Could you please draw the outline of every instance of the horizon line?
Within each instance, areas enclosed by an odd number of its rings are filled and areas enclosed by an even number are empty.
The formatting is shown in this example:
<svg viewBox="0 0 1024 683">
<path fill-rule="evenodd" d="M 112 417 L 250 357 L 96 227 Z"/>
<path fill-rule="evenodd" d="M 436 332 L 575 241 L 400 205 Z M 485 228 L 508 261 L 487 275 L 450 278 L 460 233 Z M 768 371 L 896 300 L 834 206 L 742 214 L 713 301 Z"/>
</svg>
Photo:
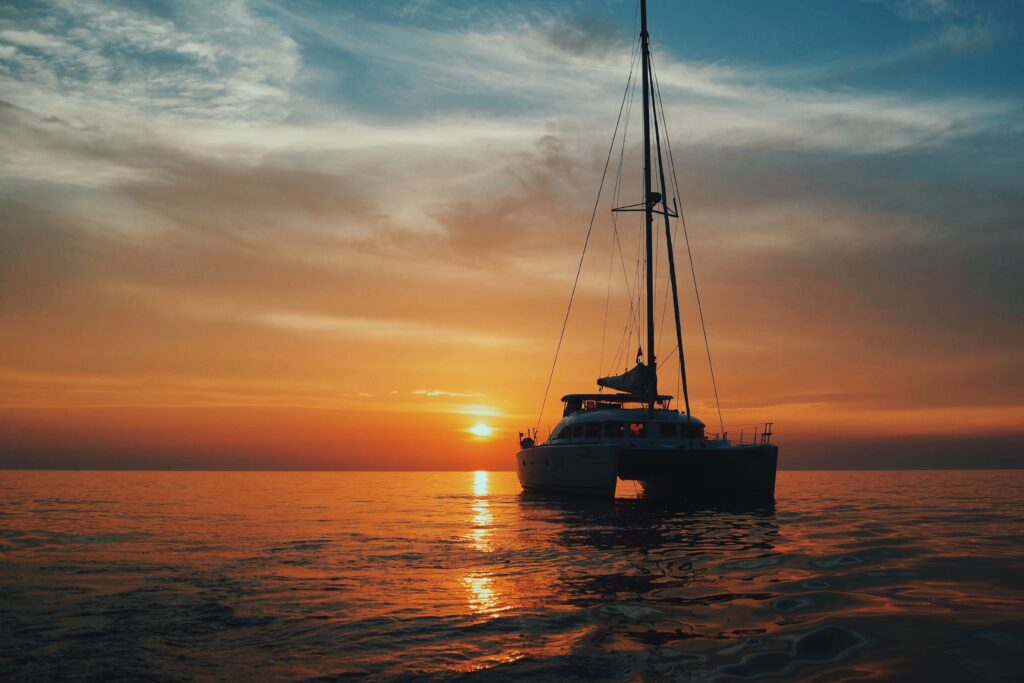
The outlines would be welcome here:
<svg viewBox="0 0 1024 683">
<path fill-rule="evenodd" d="M 514 469 L 373 469 L 289 468 L 176 468 L 144 467 L 127 469 L 123 468 L 85 467 L 71 468 L 23 467 L 10 467 L 0 466 L 0 471 L 49 472 L 155 472 L 208 473 L 212 472 L 231 473 L 289 473 L 309 472 L 362 473 L 460 473 L 487 472 L 515 472 Z M 973 466 L 969 467 L 936 467 L 864 468 L 778 468 L 778 471 L 795 472 L 903 472 L 926 471 L 1015 471 L 1024 470 L 1024 462 L 1020 465 L 1011 467 L 1000 466 L 996 467 Z"/>
</svg>

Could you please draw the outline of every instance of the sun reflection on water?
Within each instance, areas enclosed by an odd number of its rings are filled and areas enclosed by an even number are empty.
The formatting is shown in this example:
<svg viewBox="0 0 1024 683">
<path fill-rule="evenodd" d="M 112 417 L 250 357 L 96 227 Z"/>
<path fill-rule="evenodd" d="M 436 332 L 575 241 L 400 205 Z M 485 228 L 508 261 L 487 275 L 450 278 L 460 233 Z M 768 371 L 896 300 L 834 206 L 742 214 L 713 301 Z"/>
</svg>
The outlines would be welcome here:
<svg viewBox="0 0 1024 683">
<path fill-rule="evenodd" d="M 488 495 L 488 471 L 476 471 L 474 474 L 474 495 L 479 497 Z"/>
<path fill-rule="evenodd" d="M 473 508 L 474 515 L 472 522 L 474 527 L 471 534 L 474 548 L 479 551 L 484 552 L 492 552 L 494 549 L 490 539 L 493 517 L 487 500 L 477 500 Z"/>
<path fill-rule="evenodd" d="M 492 524 L 494 520 L 490 508 L 490 501 L 485 497 L 489 494 L 488 483 L 488 471 L 476 471 L 474 475 L 473 491 L 475 496 L 472 509 L 474 515 L 471 520 L 472 525 L 471 538 L 474 549 L 483 552 L 492 552 L 494 548 L 490 540 Z"/>
<path fill-rule="evenodd" d="M 468 539 L 474 549 L 484 553 L 492 553 L 495 549 L 492 539 L 494 519 L 489 498 L 489 480 L 487 471 L 476 471 L 473 477 L 473 491 L 472 516 L 469 520 L 472 528 Z M 500 600 L 501 594 L 497 589 L 492 575 L 485 571 L 472 571 L 461 579 L 467 590 L 469 607 L 475 612 L 483 614 L 490 614 L 509 608 Z"/>
<path fill-rule="evenodd" d="M 477 572 L 463 578 L 463 582 L 467 587 L 469 594 L 469 605 L 474 611 L 487 614 L 502 610 L 498 594 L 494 587 L 493 578 L 487 574 Z"/>
</svg>

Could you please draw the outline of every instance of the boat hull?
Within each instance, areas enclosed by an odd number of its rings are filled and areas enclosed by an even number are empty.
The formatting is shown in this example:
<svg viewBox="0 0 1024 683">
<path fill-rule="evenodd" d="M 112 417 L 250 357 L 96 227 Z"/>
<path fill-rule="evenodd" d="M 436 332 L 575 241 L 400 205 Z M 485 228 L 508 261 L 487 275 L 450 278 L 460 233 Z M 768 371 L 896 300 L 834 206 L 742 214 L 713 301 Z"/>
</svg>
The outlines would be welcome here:
<svg viewBox="0 0 1024 683">
<path fill-rule="evenodd" d="M 722 496 L 747 496 L 770 497 L 774 496 L 778 454 L 778 447 L 771 445 L 715 447 L 711 448 L 676 448 L 668 449 L 633 447 L 623 447 L 618 454 L 618 476 L 623 479 L 639 481 L 647 494 L 697 497 Z"/>
<path fill-rule="evenodd" d="M 639 481 L 647 495 L 701 497 L 730 496 L 773 497 L 775 485 L 778 449 L 772 445 L 689 448 L 685 447 L 653 447 L 614 445 L 583 444 L 579 445 L 545 445 L 521 450 L 516 457 L 516 469 L 522 488 L 527 491 L 574 492 L 613 497 L 617 479 Z"/>
<path fill-rule="evenodd" d="M 613 497 L 616 484 L 618 459 L 617 454 L 618 446 L 592 444 L 588 445 L 547 445 L 520 450 L 516 457 L 517 473 L 522 488 L 527 491 L 571 492 Z"/>
</svg>

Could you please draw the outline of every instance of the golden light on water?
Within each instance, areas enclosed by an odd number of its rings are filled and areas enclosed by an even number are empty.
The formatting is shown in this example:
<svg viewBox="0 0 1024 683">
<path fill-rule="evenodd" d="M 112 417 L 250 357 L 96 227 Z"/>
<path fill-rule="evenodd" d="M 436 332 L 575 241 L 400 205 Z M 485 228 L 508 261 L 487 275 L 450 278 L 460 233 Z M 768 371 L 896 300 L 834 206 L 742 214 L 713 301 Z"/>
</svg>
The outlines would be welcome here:
<svg viewBox="0 0 1024 683">
<path fill-rule="evenodd" d="M 463 578 L 463 582 L 468 589 L 470 606 L 474 611 L 484 613 L 491 613 L 501 609 L 493 584 L 493 579 L 485 574 L 475 574 Z"/>
<path fill-rule="evenodd" d="M 489 492 L 489 472 L 476 470 L 473 474 L 473 494 L 472 515 L 470 519 L 471 531 L 468 538 L 474 549 L 483 553 L 489 553 L 495 550 L 491 537 L 494 518 L 488 498 Z M 468 594 L 468 603 L 471 610 L 483 614 L 488 614 L 510 608 L 503 603 L 493 577 L 489 572 L 476 570 L 461 578 Z"/>
<path fill-rule="evenodd" d="M 490 541 L 490 526 L 493 521 L 493 516 L 491 515 L 487 501 L 481 501 L 474 509 L 475 515 L 473 519 L 474 527 L 471 534 L 472 543 L 474 548 L 481 552 L 492 552 L 494 549 Z"/>
<path fill-rule="evenodd" d="M 488 471 L 476 471 L 474 475 L 473 489 L 474 497 L 473 511 L 474 515 L 471 521 L 473 528 L 471 535 L 474 548 L 482 552 L 490 552 L 494 550 L 490 540 L 491 526 L 493 522 L 493 515 L 491 514 L 489 502 L 486 497 L 489 493 L 488 484 Z"/>
<path fill-rule="evenodd" d="M 490 543 L 490 525 L 494 524 L 495 518 L 490 512 L 490 505 L 487 501 L 487 473 L 483 471 L 473 472 L 473 516 L 472 520 L 473 528 L 471 535 L 474 548 L 484 553 L 492 552 L 494 548 Z"/>
<path fill-rule="evenodd" d="M 488 471 L 476 471 L 474 474 L 474 496 L 484 496 L 488 494 Z"/>
<path fill-rule="evenodd" d="M 482 422 L 478 422 L 467 430 L 474 435 L 481 438 L 488 438 L 493 432 L 493 428 Z"/>
</svg>

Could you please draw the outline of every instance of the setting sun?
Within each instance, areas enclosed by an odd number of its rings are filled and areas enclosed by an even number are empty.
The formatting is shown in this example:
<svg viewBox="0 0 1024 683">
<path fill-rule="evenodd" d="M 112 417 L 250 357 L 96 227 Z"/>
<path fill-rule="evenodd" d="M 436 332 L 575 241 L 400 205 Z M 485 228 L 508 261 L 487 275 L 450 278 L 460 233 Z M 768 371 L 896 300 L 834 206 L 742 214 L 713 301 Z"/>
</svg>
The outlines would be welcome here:
<svg viewBox="0 0 1024 683">
<path fill-rule="evenodd" d="M 491 436 L 493 429 L 484 423 L 480 422 L 468 429 L 471 434 L 483 438 Z"/>
</svg>

